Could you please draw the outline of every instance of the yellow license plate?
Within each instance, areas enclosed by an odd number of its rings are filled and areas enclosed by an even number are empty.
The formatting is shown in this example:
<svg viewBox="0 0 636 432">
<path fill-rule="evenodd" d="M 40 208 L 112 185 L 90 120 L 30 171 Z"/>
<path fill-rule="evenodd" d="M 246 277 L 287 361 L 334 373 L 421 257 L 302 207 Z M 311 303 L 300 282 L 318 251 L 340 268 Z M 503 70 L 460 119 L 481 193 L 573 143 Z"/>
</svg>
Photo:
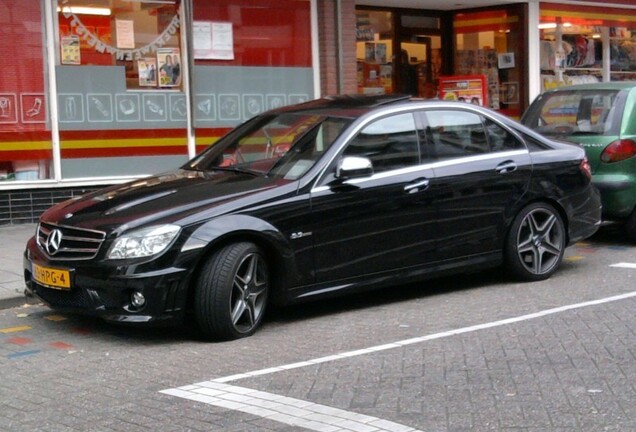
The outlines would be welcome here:
<svg viewBox="0 0 636 432">
<path fill-rule="evenodd" d="M 66 270 L 54 269 L 33 264 L 32 267 L 34 280 L 43 285 L 53 288 L 67 290 L 71 288 L 70 279 L 70 272 Z"/>
</svg>

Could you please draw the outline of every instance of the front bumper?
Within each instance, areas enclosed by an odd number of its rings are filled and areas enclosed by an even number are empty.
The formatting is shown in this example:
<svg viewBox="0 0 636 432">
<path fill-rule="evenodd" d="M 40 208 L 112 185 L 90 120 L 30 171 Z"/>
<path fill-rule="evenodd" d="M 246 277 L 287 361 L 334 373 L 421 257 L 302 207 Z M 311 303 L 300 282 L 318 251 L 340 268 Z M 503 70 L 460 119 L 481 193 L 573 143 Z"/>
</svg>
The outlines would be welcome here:
<svg viewBox="0 0 636 432">
<path fill-rule="evenodd" d="M 50 307 L 57 310 L 96 316 L 112 322 L 125 323 L 171 324 L 183 321 L 187 297 L 186 270 L 181 268 L 171 268 L 145 273 L 128 273 L 125 267 L 113 265 L 107 266 L 86 261 L 52 262 L 41 252 L 33 239 L 28 242 L 23 258 L 23 264 L 27 295 L 34 295 Z M 44 267 L 69 270 L 71 285 L 69 289 L 56 289 L 38 283 L 33 276 L 33 263 Z M 136 307 L 132 301 L 133 292 L 141 294 L 145 300 L 143 306 Z"/>
</svg>

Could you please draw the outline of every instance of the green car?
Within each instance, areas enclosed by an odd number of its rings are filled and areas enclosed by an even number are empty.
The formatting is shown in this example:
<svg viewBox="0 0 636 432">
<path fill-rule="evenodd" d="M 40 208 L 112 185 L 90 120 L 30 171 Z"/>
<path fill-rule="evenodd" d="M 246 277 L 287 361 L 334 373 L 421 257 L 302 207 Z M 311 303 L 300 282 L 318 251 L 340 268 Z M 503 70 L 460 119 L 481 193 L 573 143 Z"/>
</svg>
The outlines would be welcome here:
<svg viewBox="0 0 636 432">
<path fill-rule="evenodd" d="M 593 182 L 601 193 L 604 220 L 625 222 L 627 235 L 630 240 L 636 242 L 636 81 L 587 84 L 561 87 L 546 91 L 536 98 L 524 114 L 520 122 L 544 135 L 577 143 L 585 148 L 593 176 Z"/>
</svg>

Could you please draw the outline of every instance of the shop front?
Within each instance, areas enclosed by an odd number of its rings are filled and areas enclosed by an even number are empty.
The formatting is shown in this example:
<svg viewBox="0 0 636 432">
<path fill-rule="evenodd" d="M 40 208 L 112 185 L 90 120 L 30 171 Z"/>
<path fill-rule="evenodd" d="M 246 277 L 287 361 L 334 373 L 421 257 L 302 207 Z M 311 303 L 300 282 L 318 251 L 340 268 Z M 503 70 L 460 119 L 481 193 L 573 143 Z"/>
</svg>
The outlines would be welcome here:
<svg viewBox="0 0 636 432">
<path fill-rule="evenodd" d="M 607 2 L 601 7 L 590 1 L 543 2 L 530 0 L 517 2 L 500 1 L 478 2 L 481 7 L 466 9 L 467 4 L 451 6 L 443 2 L 425 2 L 427 6 L 439 5 L 428 10 L 358 5 L 356 12 L 356 56 L 358 93 L 405 93 L 427 98 L 433 97 L 460 100 L 482 104 L 517 119 L 539 92 L 551 87 L 587 82 L 629 80 L 636 80 L 636 7 L 631 0 L 616 0 Z M 418 2 L 400 2 L 414 7 Z"/>
<path fill-rule="evenodd" d="M 525 29 L 526 9 L 525 3 L 475 9 L 461 9 L 448 11 L 358 7 L 356 17 L 358 92 L 363 93 L 393 92 L 409 94 L 425 98 L 443 98 L 451 100 L 464 100 L 493 108 L 518 117 L 522 106 L 527 103 L 525 96 L 525 73 L 527 59 L 525 55 L 526 33 Z"/>
<path fill-rule="evenodd" d="M 106 185 L 149 175 L 176 167 L 216 140 L 230 128 L 267 109 L 309 100 L 317 96 L 312 28 L 313 1 L 307 0 L 95 0 L 0 0 L 0 15 L 3 43 L 0 47 L 0 157 L 0 223 L 32 222 L 42 210 L 61 199 Z"/>
<path fill-rule="evenodd" d="M 535 96 L 546 88 L 582 82 L 636 80 L 636 7 L 631 0 L 614 0 L 601 6 L 591 1 L 481 0 L 460 6 L 439 0 L 407 0 L 380 2 L 373 0 L 91 0 L 0 0 L 1 67 L 0 72 L 0 224 L 34 222 L 43 210 L 64 199 L 104 186 L 142 177 L 179 166 L 236 125 L 265 110 L 336 93 L 405 93 L 424 98 L 437 98 L 482 104 L 517 119 Z"/>
<path fill-rule="evenodd" d="M 540 12 L 540 54 L 541 86 L 542 90 L 560 86 L 575 84 L 614 81 L 636 80 L 636 10 L 630 0 L 626 5 L 632 5 L 632 10 L 620 5 L 591 6 L 587 3 L 579 5 L 542 2 Z"/>
</svg>

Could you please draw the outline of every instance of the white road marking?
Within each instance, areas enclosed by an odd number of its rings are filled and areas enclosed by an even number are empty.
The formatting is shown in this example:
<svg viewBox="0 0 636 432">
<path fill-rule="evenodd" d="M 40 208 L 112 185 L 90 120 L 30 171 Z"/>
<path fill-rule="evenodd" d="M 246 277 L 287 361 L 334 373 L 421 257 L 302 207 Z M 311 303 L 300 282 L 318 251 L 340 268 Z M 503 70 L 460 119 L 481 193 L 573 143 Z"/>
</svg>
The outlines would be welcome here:
<svg viewBox="0 0 636 432">
<path fill-rule="evenodd" d="M 228 382 L 349 358 L 466 333 L 517 323 L 568 311 L 636 297 L 636 291 L 580 303 L 568 305 L 510 318 L 418 337 L 295 363 L 228 376 L 191 385 L 161 391 L 161 393 L 197 401 L 220 407 L 243 412 L 288 424 L 322 432 L 341 432 L 350 431 L 373 432 L 417 432 L 414 428 L 377 418 L 297 399 L 228 384 Z"/>
<path fill-rule="evenodd" d="M 630 263 L 623 262 L 619 263 L 610 265 L 610 267 L 623 268 L 625 268 L 636 269 L 636 263 Z"/>
<path fill-rule="evenodd" d="M 243 412 L 287 424 L 321 432 L 357 431 L 362 432 L 421 432 L 411 427 L 370 416 L 284 396 L 212 381 L 207 381 L 174 389 L 163 390 L 162 393 L 201 402 L 219 407 Z"/>
</svg>

